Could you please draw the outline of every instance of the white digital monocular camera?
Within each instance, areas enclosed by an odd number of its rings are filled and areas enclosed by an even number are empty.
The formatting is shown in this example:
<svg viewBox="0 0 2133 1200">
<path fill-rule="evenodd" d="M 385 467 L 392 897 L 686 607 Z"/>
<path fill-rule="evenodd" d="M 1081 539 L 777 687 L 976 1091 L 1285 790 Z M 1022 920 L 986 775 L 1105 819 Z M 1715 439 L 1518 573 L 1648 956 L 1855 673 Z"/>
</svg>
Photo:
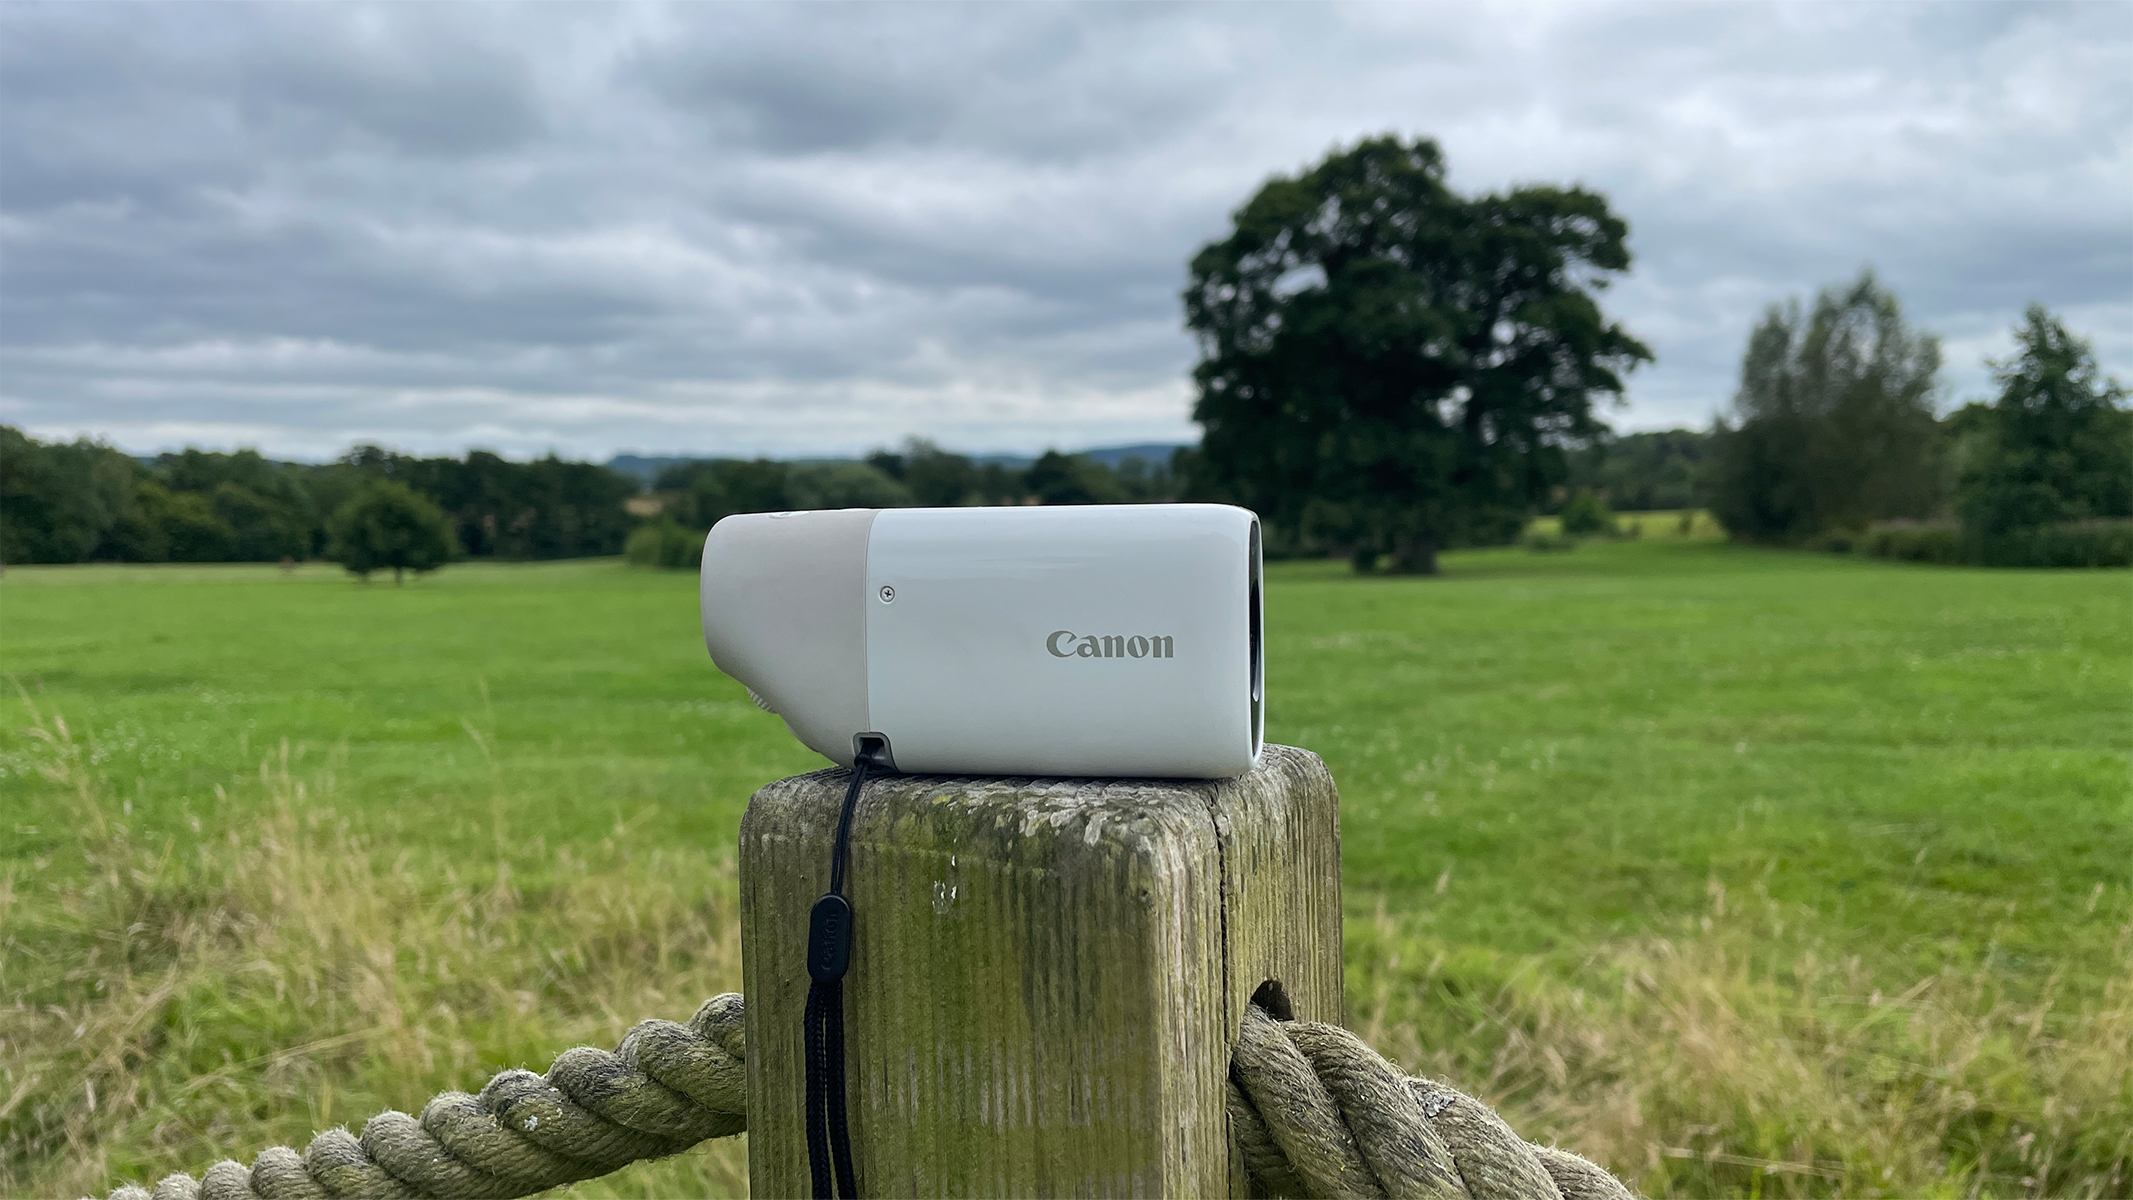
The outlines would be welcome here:
<svg viewBox="0 0 2133 1200">
<path fill-rule="evenodd" d="M 1250 511 L 1220 504 L 1096 506 L 870 509 L 744 514 L 725 517 L 707 535 L 701 567 L 701 614 L 710 657 L 807 745 L 840 765 L 851 766 L 863 736 L 884 764 L 905 772 L 1072 776 L 1221 778 L 1243 774 L 1257 761 L 1264 729 L 1260 524 Z"/>
</svg>

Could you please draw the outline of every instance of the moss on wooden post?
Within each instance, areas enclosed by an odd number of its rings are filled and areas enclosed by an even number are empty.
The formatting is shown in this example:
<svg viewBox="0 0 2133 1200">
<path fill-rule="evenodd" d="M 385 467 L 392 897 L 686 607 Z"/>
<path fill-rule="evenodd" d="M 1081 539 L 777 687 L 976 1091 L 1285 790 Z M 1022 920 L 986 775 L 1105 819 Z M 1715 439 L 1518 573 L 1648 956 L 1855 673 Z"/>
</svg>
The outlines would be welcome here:
<svg viewBox="0 0 2133 1200">
<path fill-rule="evenodd" d="M 1230 1144 L 1223 1090 L 1233 1041 L 1251 996 L 1269 980 L 1279 982 L 1298 1019 L 1342 1019 L 1337 792 L 1321 760 L 1306 751 L 1270 745 L 1254 773 L 1231 781 L 1005 779 L 933 775 L 871 780 L 853 825 L 849 890 L 857 913 L 853 967 L 845 982 L 849 1093 L 859 1185 L 868 1196 L 1246 1195 L 1245 1173 Z M 802 1196 L 810 1190 L 802 1116 L 806 911 L 827 885 L 831 837 L 847 774 L 834 769 L 776 782 L 755 794 L 742 825 L 741 861 L 752 1194 Z"/>
</svg>

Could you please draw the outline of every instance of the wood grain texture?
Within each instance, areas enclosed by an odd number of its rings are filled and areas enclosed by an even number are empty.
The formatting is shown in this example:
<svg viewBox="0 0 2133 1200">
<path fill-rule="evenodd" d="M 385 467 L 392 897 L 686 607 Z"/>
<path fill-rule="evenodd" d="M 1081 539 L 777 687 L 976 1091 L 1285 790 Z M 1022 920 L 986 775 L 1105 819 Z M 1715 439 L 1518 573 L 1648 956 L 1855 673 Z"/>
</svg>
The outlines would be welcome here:
<svg viewBox="0 0 2133 1200">
<path fill-rule="evenodd" d="M 849 891 L 856 911 L 853 969 L 845 981 L 850 1108 L 860 1187 L 866 1196 L 1245 1195 L 1245 1176 L 1231 1148 L 1222 1096 L 1231 1046 L 1251 995 L 1267 980 L 1280 981 L 1300 1019 L 1341 1020 L 1338 796 L 1321 760 L 1306 751 L 1269 745 L 1257 770 L 1234 781 L 1096 780 L 907 776 L 870 781 L 853 824 Z M 751 1191 L 761 1197 L 806 1195 L 809 1185 L 802 1117 L 806 910 L 827 886 L 831 837 L 847 774 L 831 769 L 770 784 L 755 795 L 742 824 L 740 855 L 748 1049 Z"/>
</svg>

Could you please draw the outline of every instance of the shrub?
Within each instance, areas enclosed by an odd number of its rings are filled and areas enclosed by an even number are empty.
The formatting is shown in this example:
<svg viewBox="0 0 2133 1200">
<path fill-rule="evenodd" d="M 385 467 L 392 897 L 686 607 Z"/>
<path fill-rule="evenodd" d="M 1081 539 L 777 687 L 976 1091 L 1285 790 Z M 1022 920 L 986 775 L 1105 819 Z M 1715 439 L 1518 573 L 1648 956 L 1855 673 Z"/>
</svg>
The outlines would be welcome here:
<svg viewBox="0 0 2133 1200">
<path fill-rule="evenodd" d="M 1843 552 L 1857 551 L 1873 557 L 1947 565 L 1966 564 L 1998 567 L 2081 568 L 2133 566 L 2133 519 L 2093 519 L 2058 523 L 1997 534 L 1968 533 L 1954 521 L 1896 521 L 1876 523 L 1862 534 L 1834 533 L 1815 540 L 1815 548 Z"/>
<path fill-rule="evenodd" d="M 1951 565 L 1969 561 L 1968 548 L 1959 526 L 1952 521 L 1893 521 L 1873 524 L 1864 534 L 1856 535 L 1851 548 L 1870 556 L 1897 560 Z"/>
<path fill-rule="evenodd" d="M 1567 502 L 1561 515 L 1561 528 L 1564 535 L 1574 537 L 1603 535 L 1614 536 L 1620 532 L 1616 519 L 1604 500 L 1590 489 L 1579 489 Z"/>
<path fill-rule="evenodd" d="M 1989 566 L 2061 568 L 2133 567 L 2133 518 L 2067 521 L 1980 541 L 1978 560 Z"/>
<path fill-rule="evenodd" d="M 629 535 L 625 547 L 625 557 L 632 566 L 677 569 L 696 569 L 700 567 L 705 532 L 684 527 L 670 518 L 663 517 L 658 520 L 642 524 Z"/>
</svg>

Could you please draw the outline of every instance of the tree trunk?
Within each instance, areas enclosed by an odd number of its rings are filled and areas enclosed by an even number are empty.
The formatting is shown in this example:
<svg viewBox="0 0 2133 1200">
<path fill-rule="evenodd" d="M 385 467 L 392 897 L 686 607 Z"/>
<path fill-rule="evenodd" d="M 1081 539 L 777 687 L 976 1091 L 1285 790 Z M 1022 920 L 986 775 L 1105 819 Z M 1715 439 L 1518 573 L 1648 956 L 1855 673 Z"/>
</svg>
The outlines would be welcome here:
<svg viewBox="0 0 2133 1200">
<path fill-rule="evenodd" d="M 1437 558 L 1438 546 L 1434 535 L 1403 536 L 1395 539 L 1392 570 L 1397 573 L 1434 575 L 1439 573 Z"/>
<path fill-rule="evenodd" d="M 395 564 L 394 570 L 395 586 L 398 587 L 402 585 L 403 568 Z"/>
</svg>

